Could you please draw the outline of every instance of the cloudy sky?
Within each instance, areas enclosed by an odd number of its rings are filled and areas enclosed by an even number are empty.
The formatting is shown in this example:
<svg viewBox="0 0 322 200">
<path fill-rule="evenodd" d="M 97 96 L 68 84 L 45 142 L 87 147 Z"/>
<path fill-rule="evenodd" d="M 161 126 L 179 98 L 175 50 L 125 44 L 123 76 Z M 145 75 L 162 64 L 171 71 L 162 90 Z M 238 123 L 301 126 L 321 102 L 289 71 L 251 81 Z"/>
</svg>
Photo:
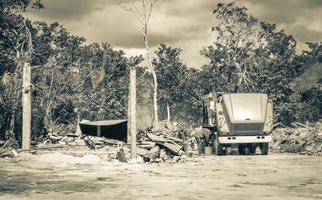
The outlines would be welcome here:
<svg viewBox="0 0 322 200">
<path fill-rule="evenodd" d="M 88 42 L 108 42 L 118 49 L 122 49 L 129 55 L 143 54 L 143 39 L 141 33 L 141 27 L 133 14 L 125 11 L 117 4 L 118 0 L 43 0 L 46 8 L 40 11 L 28 11 L 27 15 L 30 19 L 51 22 L 57 21 L 62 24 L 73 34 L 85 37 Z M 211 27 L 217 24 L 212 12 L 219 2 L 229 2 L 224 0 L 159 0 L 153 13 L 150 23 L 150 44 L 155 47 L 161 43 L 165 43 L 174 47 L 179 47 L 183 49 L 182 58 L 187 65 L 194 67 L 198 67 L 207 62 L 199 53 L 203 46 L 211 44 L 214 40 L 214 36 L 211 32 Z M 284 29 L 288 33 L 293 35 L 298 41 L 298 51 L 305 48 L 304 42 L 309 41 L 322 41 L 322 0 L 238 0 L 236 4 L 246 6 L 251 14 L 259 19 L 278 24 L 279 27 Z"/>
</svg>

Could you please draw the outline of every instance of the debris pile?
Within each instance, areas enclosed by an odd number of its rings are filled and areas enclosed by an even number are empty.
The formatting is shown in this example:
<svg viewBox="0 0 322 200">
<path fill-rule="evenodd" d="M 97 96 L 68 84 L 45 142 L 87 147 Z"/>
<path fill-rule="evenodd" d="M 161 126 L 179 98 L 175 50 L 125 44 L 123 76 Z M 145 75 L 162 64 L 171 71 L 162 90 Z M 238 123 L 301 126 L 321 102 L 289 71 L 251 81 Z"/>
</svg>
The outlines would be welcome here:
<svg viewBox="0 0 322 200">
<path fill-rule="evenodd" d="M 73 144 L 79 135 L 75 134 L 75 129 L 74 125 L 62 125 L 56 124 L 58 125 L 53 125 L 52 128 L 49 129 L 47 134 L 39 137 L 38 139 L 37 137 L 37 142 L 41 144 L 58 144 L 56 143 L 63 144 Z"/>
<path fill-rule="evenodd" d="M 190 155 L 190 157 L 193 153 L 195 141 L 187 131 L 180 127 L 179 123 L 173 123 L 161 122 L 154 126 L 150 127 L 143 130 L 138 130 L 137 137 L 137 154 L 142 157 L 144 162 L 180 162 Z M 84 139 L 86 145 L 91 149 L 98 149 L 105 148 L 112 149 L 112 148 L 117 150 L 116 157 L 119 160 L 123 162 L 125 161 L 124 157 L 129 159 L 130 151 L 128 145 L 121 144 L 115 140 L 100 137 L 90 136 L 86 136 Z"/>
<path fill-rule="evenodd" d="M 322 120 L 317 123 L 311 125 L 307 125 L 299 123 L 292 123 L 292 127 L 280 128 L 274 130 L 272 135 L 273 139 L 271 146 L 272 150 L 278 152 L 298 153 L 305 155 L 322 155 Z"/>
<path fill-rule="evenodd" d="M 13 134 L 9 134 L 11 135 L 4 141 L 0 141 L 0 157 L 12 157 L 18 155 L 17 151 L 16 150 L 19 146 L 18 142 L 13 136 Z"/>
<path fill-rule="evenodd" d="M 185 129 L 177 123 L 170 123 L 163 121 L 153 126 L 137 132 L 137 155 L 145 162 L 167 162 L 171 163 L 182 162 L 192 157 L 192 155 L 200 153 L 200 141 L 196 138 L 198 134 L 194 134 L 195 131 Z M 55 131 L 50 131 L 47 135 L 34 141 L 32 145 L 31 153 L 47 153 L 58 148 L 60 152 L 79 156 L 88 151 L 93 154 L 98 155 L 104 160 L 109 160 L 116 159 L 122 162 L 127 162 L 130 157 L 130 150 L 129 145 L 117 140 L 100 137 L 84 135 L 79 135 L 65 131 L 62 133 Z M 0 157 L 3 153 L 4 156 L 12 157 L 17 154 L 15 149 L 18 149 L 19 145 L 13 148 L 9 144 L 9 140 L 4 144 L 0 144 Z"/>
<path fill-rule="evenodd" d="M 145 162 L 157 162 L 172 161 L 179 162 L 184 160 L 187 156 L 192 155 L 193 149 L 193 140 L 189 132 L 181 127 L 178 123 L 167 123 L 165 120 L 152 127 L 139 131 L 137 139 L 138 145 L 137 153 L 142 156 Z"/>
</svg>

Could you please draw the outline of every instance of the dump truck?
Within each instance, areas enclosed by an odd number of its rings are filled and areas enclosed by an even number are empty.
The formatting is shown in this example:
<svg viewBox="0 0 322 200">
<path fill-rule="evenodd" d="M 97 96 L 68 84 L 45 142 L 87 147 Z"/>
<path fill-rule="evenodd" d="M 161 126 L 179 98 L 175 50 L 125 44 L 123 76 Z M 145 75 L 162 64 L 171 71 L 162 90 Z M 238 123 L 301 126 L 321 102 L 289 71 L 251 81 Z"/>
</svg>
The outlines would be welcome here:
<svg viewBox="0 0 322 200">
<path fill-rule="evenodd" d="M 262 155 L 268 155 L 269 143 L 271 140 L 271 135 L 273 124 L 273 106 L 272 101 L 268 98 L 267 94 L 257 93 L 220 93 L 212 92 L 202 98 L 203 104 L 203 127 L 208 128 L 212 131 L 214 136 L 212 142 L 214 154 L 219 155 L 223 155 L 234 149 L 238 149 L 239 154 L 255 154 L 257 149 L 259 148 Z"/>
</svg>

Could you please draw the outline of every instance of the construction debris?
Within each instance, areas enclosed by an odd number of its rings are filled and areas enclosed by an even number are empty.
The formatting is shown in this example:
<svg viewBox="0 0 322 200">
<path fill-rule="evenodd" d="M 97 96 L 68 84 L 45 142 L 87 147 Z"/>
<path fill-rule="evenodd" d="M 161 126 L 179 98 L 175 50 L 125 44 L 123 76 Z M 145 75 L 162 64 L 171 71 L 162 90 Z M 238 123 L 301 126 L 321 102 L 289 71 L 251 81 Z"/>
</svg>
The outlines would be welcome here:
<svg viewBox="0 0 322 200">
<path fill-rule="evenodd" d="M 118 153 L 117 151 L 116 159 L 121 162 L 127 162 L 126 156 L 124 150 L 123 149 L 119 149 Z"/>
<path fill-rule="evenodd" d="M 18 142 L 14 137 L 14 136 L 15 135 L 7 133 L 9 134 L 6 134 L 8 138 L 6 141 L 0 141 L 0 157 L 13 157 L 18 155 L 17 151 L 15 150 L 19 148 Z"/>
<path fill-rule="evenodd" d="M 137 136 L 137 155 L 145 162 L 167 162 L 171 163 L 182 162 L 196 154 L 200 154 L 201 147 L 210 146 L 211 136 L 210 138 L 209 130 L 205 130 L 201 128 L 189 131 L 183 129 L 177 124 L 169 124 L 165 122 L 161 122 L 153 127 L 146 128 L 145 130 L 139 130 Z M 73 147 L 87 149 L 95 150 L 98 154 L 106 156 L 101 159 L 110 160 L 115 159 L 121 162 L 129 162 L 130 149 L 127 144 L 117 140 L 93 136 L 83 136 L 70 133 L 63 135 L 51 132 L 39 141 L 33 145 L 33 149 L 28 151 L 38 154 L 37 150 L 53 148 L 60 148 Z M 290 127 L 278 128 L 272 132 L 273 140 L 271 146 L 272 150 L 276 152 L 281 152 L 296 153 L 308 155 L 322 155 L 322 120 L 315 124 L 304 124 L 296 122 Z M 0 141 L 0 157 L 12 157 L 17 156 L 20 151 L 18 150 L 19 146 L 18 142 L 12 137 L 8 137 L 7 141 Z M 204 155 L 211 155 L 210 148 Z"/>
<path fill-rule="evenodd" d="M 176 156 L 180 156 L 184 154 L 184 146 L 187 146 L 186 142 L 188 141 L 181 137 L 186 134 L 186 130 L 180 129 L 177 123 L 170 124 L 166 122 L 161 122 L 156 125 L 148 128 L 144 130 L 140 130 L 137 140 L 138 142 L 138 154 L 143 157 L 145 162 L 160 162 L 172 159 Z"/>
<path fill-rule="evenodd" d="M 181 128 L 177 123 L 169 124 L 165 122 L 161 122 L 153 127 L 149 127 L 144 130 L 139 130 L 137 134 L 137 154 L 146 162 L 165 162 L 163 161 L 171 162 L 175 161 L 176 162 L 182 161 L 184 159 L 178 159 L 190 150 L 197 150 L 192 148 L 198 146 L 195 144 L 191 144 L 192 142 L 197 140 L 192 140 L 190 134 L 185 130 Z M 84 139 L 86 145 L 91 149 L 100 149 L 106 146 L 106 148 L 116 148 L 118 141 L 105 138 L 104 137 L 86 136 Z M 124 162 L 123 152 L 126 158 L 128 158 L 130 153 L 129 148 L 124 144 L 125 151 L 116 150 L 118 151 L 116 158 L 122 162 Z"/>
<path fill-rule="evenodd" d="M 271 146 L 272 150 L 277 152 L 281 152 L 296 153 L 308 155 L 322 155 L 322 120 L 317 123 L 309 125 L 303 124 L 297 122 L 292 124 L 292 127 L 279 128 L 273 131 L 272 135 L 273 139 Z"/>
<path fill-rule="evenodd" d="M 158 144 L 166 149 L 175 155 L 180 155 L 180 151 L 183 147 L 182 146 L 175 143 L 166 142 L 164 143 L 158 143 Z"/>
</svg>

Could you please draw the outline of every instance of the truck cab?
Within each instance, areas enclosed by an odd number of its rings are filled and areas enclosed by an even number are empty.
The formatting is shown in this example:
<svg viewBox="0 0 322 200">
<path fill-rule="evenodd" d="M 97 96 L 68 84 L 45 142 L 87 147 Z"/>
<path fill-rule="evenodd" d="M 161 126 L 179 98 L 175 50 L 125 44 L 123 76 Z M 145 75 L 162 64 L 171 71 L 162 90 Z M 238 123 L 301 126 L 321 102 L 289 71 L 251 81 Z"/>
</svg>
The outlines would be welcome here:
<svg viewBox="0 0 322 200">
<path fill-rule="evenodd" d="M 214 135 L 215 135 L 213 143 L 215 154 L 220 155 L 225 154 L 230 148 L 238 148 L 239 154 L 246 154 L 255 153 L 257 148 L 260 148 L 262 155 L 268 155 L 269 143 L 271 140 L 271 133 L 273 125 L 273 107 L 272 103 L 268 98 L 267 94 L 257 93 L 218 93 L 212 92 L 202 98 L 203 102 L 203 126 L 208 128 L 213 131 Z"/>
</svg>

